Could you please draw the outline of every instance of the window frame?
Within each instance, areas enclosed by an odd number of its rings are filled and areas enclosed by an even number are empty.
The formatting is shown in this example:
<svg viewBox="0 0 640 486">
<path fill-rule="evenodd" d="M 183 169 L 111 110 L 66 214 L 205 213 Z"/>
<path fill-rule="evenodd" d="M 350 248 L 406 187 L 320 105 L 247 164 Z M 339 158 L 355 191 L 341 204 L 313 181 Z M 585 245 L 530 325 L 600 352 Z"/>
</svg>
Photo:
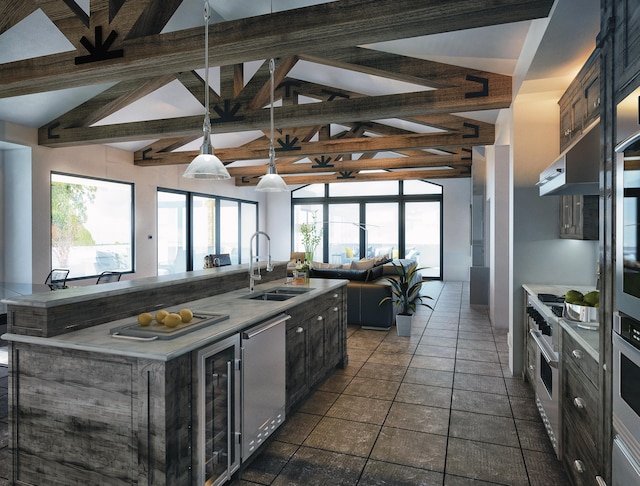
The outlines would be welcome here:
<svg viewBox="0 0 640 486">
<path fill-rule="evenodd" d="M 52 230 L 53 226 L 52 202 L 53 190 L 52 192 L 53 179 L 55 175 L 64 177 L 68 177 L 81 180 L 94 181 L 98 181 L 104 183 L 116 184 L 129 187 L 130 191 L 130 199 L 129 216 L 131 224 L 130 229 L 130 269 L 121 271 L 122 274 L 130 274 L 135 273 L 135 264 L 136 260 L 135 255 L 136 246 L 135 231 L 135 183 L 111 179 L 52 170 L 49 175 L 49 257 L 51 266 L 53 267 L 53 234 Z M 72 270 L 67 281 L 78 281 L 98 278 L 101 272 L 79 276 L 73 276 Z M 113 270 L 120 271 L 114 268 Z"/>
</svg>

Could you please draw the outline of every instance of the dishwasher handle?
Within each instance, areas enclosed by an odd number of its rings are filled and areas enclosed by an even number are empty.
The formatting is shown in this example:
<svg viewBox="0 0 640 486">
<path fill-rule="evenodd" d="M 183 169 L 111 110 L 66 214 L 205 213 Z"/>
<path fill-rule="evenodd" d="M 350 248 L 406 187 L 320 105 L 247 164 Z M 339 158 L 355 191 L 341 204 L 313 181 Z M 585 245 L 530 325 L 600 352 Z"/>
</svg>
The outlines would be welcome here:
<svg viewBox="0 0 640 486">
<path fill-rule="evenodd" d="M 270 329 L 291 318 L 291 316 L 286 314 L 282 314 L 266 322 L 261 325 L 255 327 L 248 331 L 244 331 L 242 334 L 242 339 L 248 340 Z"/>
</svg>

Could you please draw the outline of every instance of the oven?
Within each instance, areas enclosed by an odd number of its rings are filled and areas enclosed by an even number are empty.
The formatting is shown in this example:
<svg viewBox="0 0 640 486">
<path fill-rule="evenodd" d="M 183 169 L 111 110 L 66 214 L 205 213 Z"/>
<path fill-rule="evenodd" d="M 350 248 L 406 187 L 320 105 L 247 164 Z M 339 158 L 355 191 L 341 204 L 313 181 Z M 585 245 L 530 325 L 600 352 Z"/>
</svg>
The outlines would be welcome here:
<svg viewBox="0 0 640 486">
<path fill-rule="evenodd" d="M 637 132 L 616 146 L 617 158 L 617 175 L 616 186 L 622 189 L 617 191 L 616 250 L 616 308 L 626 314 L 640 320 L 640 132 Z"/>
<path fill-rule="evenodd" d="M 613 484 L 620 486 L 632 484 L 640 484 L 640 322 L 622 313 L 616 313 L 614 317 L 613 348 L 613 419 L 614 437 L 612 457 L 612 474 Z"/>
<path fill-rule="evenodd" d="M 547 317 L 548 309 L 529 295 L 527 310 L 529 318 L 529 332 L 536 345 L 535 381 L 534 385 L 536 400 L 536 404 L 548 434 L 557 457 L 561 457 L 561 444 L 560 383 L 558 365 L 558 346 L 554 342 L 554 319 Z M 562 312 L 562 306 L 559 301 L 553 302 L 547 301 L 545 305 L 555 313 Z"/>
</svg>

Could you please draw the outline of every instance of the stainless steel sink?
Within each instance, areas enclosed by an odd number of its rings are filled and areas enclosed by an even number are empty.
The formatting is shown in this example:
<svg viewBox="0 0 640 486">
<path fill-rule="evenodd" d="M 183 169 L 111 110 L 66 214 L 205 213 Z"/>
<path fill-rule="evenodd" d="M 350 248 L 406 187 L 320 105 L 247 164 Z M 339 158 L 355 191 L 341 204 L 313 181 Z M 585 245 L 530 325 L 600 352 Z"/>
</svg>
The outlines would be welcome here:
<svg viewBox="0 0 640 486">
<path fill-rule="evenodd" d="M 296 296 L 292 294 L 280 294 L 274 293 L 263 292 L 255 294 L 245 297 L 252 300 L 276 301 L 282 301 L 287 300 Z"/>
<path fill-rule="evenodd" d="M 244 298 L 252 300 L 279 301 L 283 301 L 301 295 L 313 289 L 305 288 L 297 288 L 283 287 L 281 288 L 276 288 L 250 295 Z"/>
</svg>

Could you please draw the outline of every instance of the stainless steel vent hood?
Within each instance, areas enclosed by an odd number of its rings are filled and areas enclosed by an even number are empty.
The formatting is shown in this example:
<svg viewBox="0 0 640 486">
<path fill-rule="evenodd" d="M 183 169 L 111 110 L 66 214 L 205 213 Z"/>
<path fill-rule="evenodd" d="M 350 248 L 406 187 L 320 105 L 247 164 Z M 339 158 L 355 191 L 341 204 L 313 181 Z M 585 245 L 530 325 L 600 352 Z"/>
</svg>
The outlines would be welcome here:
<svg viewBox="0 0 640 486">
<path fill-rule="evenodd" d="M 580 139 L 561 154 L 559 158 L 542 172 L 538 184 L 540 196 L 553 195 L 567 195 L 572 194 L 599 195 L 600 149 L 600 125 L 596 122 Z"/>
</svg>

